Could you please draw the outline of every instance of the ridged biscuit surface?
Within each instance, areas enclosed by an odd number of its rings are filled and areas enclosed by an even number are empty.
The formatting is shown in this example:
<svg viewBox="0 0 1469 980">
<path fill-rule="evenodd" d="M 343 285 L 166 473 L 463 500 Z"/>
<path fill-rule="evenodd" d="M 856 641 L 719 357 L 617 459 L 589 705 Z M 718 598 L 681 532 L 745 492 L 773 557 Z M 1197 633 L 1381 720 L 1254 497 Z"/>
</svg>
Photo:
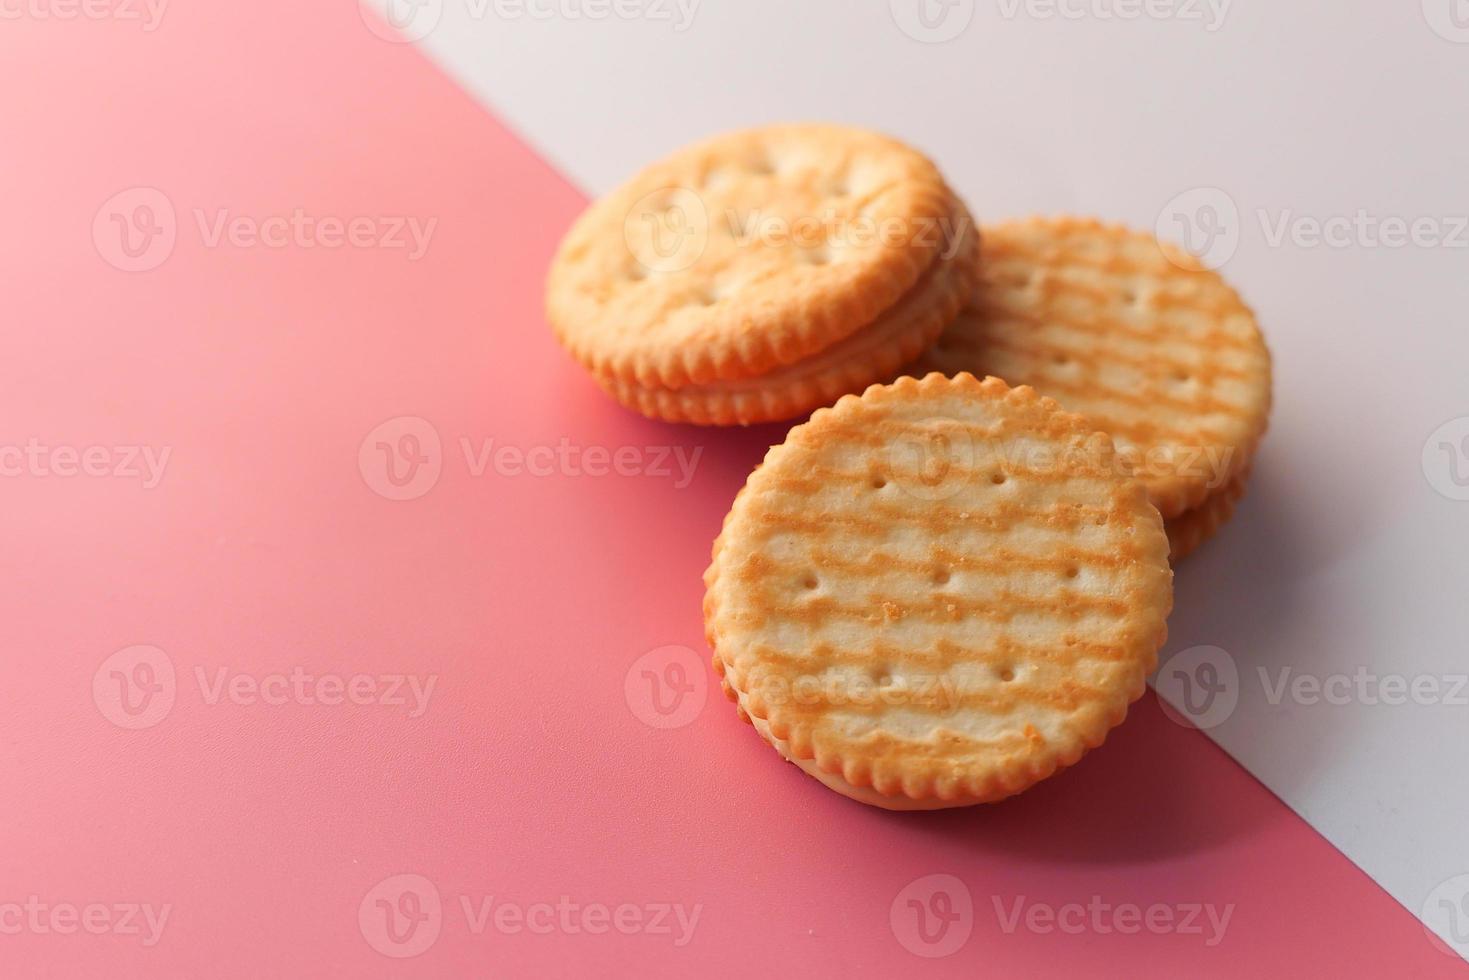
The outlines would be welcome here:
<svg viewBox="0 0 1469 980">
<path fill-rule="evenodd" d="M 962 209 L 935 166 L 917 151 L 887 137 L 848 127 L 810 124 L 774 126 L 722 135 L 678 151 L 591 206 L 567 233 L 547 278 L 547 314 L 560 342 L 595 375 L 650 387 L 678 388 L 757 376 L 811 356 L 870 324 L 905 296 L 960 239 Z"/>
<path fill-rule="evenodd" d="M 609 377 L 597 379 L 604 389 L 621 403 L 645 415 L 666 421 L 713 425 L 742 425 L 795 418 L 889 377 L 929 348 L 972 294 L 978 277 L 979 232 L 963 211 L 960 224 L 965 228 L 957 249 L 939 260 L 902 299 L 871 324 L 812 356 L 754 378 L 672 388 L 644 385 Z"/>
<path fill-rule="evenodd" d="M 875 387 L 818 412 L 769 453 L 738 496 L 717 542 L 706 578 L 705 622 L 717 669 L 743 710 L 779 751 L 846 795 L 891 808 L 965 805 L 1011 796 L 1078 759 L 1122 719 L 1153 667 L 1172 599 L 1167 542 L 1158 513 L 1115 457 L 1109 438 L 1028 388 L 937 374 Z"/>
<path fill-rule="evenodd" d="M 1011 384 L 1027 384 L 1093 421 L 1135 465 L 1155 504 L 1167 519 L 1197 506 L 1248 466 L 1266 426 L 1271 400 L 1271 360 L 1253 314 L 1223 280 L 1184 253 L 1143 234 L 1085 219 L 1037 218 L 984 228 L 980 285 L 969 305 L 910 371 L 917 376 L 933 371 L 999 375 Z"/>
</svg>

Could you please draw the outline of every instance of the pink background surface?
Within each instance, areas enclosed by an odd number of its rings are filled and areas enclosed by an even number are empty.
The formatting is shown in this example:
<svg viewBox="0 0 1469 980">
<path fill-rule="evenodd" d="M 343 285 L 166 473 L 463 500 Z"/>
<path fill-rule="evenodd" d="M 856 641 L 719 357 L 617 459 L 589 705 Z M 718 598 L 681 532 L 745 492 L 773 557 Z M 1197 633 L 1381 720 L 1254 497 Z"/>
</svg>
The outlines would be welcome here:
<svg viewBox="0 0 1469 980">
<path fill-rule="evenodd" d="M 3 330 L 0 444 L 169 449 L 163 480 L 25 473 L 0 479 L 8 587 L 0 597 L 11 669 L 0 716 L 0 781 L 13 796 L 0 825 L 0 903 L 170 905 L 159 942 L 118 934 L 0 933 L 0 972 L 7 976 L 519 976 L 639 971 L 650 976 L 1018 971 L 1031 975 L 1460 974 L 1464 965 L 1431 945 L 1419 924 L 1203 736 L 1170 723 L 1149 694 L 1107 746 L 1070 772 L 1003 806 L 933 815 L 892 815 L 852 805 L 776 759 L 718 695 L 704 661 L 698 577 L 728 501 L 779 428 L 717 433 L 644 422 L 609 403 L 556 348 L 540 316 L 541 276 L 558 237 L 584 201 L 412 49 L 380 40 L 346 4 L 170 7 L 155 32 L 128 22 L 22 18 L 0 32 Z M 314 216 L 413 216 L 438 222 L 422 259 L 384 248 L 208 247 L 193 214 L 288 215 L 297 207 Z M 680 948 L 669 935 L 473 933 L 459 898 L 701 907 L 692 940 Z M 1209 949 L 1200 935 L 1004 932 L 991 904 L 1086 902 L 1235 905 L 1223 942 Z M 437 676 L 423 715 L 395 705 L 208 703 L 194 672 Z M 473 475 L 459 439 L 498 445 L 703 449 L 690 486 L 652 475 Z M 974 898 L 973 936 L 952 957 L 918 960 L 889 928 L 890 907 L 908 882 L 931 873 L 957 876 Z M 177 245 L 157 268 L 128 274 L 109 265 L 92 229 L 102 202 L 132 186 L 159 189 L 175 208 Z M 430 879 L 444 903 L 437 941 L 410 960 L 380 955 L 359 926 L 359 904 L 380 881 L 405 872 Z M 104 659 L 138 643 L 163 649 L 176 671 L 174 707 L 151 728 L 114 725 L 92 685 Z M 427 419 L 442 441 L 437 484 L 414 500 L 389 501 L 359 451 L 375 426 L 403 415 Z M 624 684 L 641 654 L 672 644 L 696 650 L 705 707 L 683 728 L 651 728 Z M 1228 601 L 1180 581 L 1180 602 Z"/>
</svg>

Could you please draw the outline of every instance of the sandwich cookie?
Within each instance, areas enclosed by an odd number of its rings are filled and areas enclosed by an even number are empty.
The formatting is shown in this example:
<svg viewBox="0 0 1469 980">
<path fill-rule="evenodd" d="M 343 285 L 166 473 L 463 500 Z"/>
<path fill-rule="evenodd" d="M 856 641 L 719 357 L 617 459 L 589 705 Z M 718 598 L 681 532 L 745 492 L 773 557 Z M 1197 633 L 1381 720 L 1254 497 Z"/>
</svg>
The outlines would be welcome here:
<svg viewBox="0 0 1469 980">
<path fill-rule="evenodd" d="M 1168 538 L 1144 488 L 1117 459 L 1111 438 L 1027 387 L 1011 388 L 999 379 L 933 375 L 869 388 L 816 413 L 770 452 L 733 502 L 706 573 L 705 628 L 726 693 L 776 752 L 832 789 L 862 802 L 890 809 L 933 809 L 994 801 L 1017 793 L 1077 761 L 1122 720 L 1154 667 L 1173 600 Z"/>
<path fill-rule="evenodd" d="M 978 232 L 967 210 L 929 159 L 895 140 L 858 129 L 828 125 L 782 125 L 722 135 L 677 152 L 591 206 L 567 233 L 547 276 L 547 317 L 561 345 L 619 402 L 652 418 L 712 425 L 748 424 L 796 417 L 890 376 L 932 344 L 972 292 L 977 279 Z"/>
</svg>

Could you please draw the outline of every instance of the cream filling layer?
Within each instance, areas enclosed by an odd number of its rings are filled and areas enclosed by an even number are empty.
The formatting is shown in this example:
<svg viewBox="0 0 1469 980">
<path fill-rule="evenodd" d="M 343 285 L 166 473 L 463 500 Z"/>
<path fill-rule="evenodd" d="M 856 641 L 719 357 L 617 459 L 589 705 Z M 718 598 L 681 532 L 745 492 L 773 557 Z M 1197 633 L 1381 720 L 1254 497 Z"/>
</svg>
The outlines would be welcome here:
<svg viewBox="0 0 1469 980">
<path fill-rule="evenodd" d="M 959 246 L 936 260 L 915 285 L 893 306 L 871 323 L 822 351 L 759 376 L 662 390 L 683 394 L 719 396 L 749 391 L 792 386 L 855 363 L 870 363 L 882 352 L 893 347 L 925 318 L 934 316 L 951 302 L 963 303 L 966 282 L 972 286 L 978 267 L 979 235 L 974 223 L 966 214 Z M 632 386 L 654 391 L 661 389 L 628 382 Z M 946 323 L 936 325 L 940 331 Z"/>
</svg>

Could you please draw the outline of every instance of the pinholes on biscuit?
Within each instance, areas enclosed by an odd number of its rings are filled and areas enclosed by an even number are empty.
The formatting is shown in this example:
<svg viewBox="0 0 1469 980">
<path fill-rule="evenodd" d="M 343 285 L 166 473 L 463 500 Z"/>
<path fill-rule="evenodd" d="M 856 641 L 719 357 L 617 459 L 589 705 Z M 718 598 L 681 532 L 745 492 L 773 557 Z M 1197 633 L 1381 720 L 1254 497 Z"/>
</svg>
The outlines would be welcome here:
<svg viewBox="0 0 1469 980">
<path fill-rule="evenodd" d="M 917 376 L 932 370 L 996 375 L 1013 384 L 1029 384 L 1109 432 L 1166 519 L 1199 506 L 1247 468 L 1266 427 L 1271 400 L 1271 359 L 1252 313 L 1220 276 L 1149 235 L 1075 218 L 1033 218 L 984 228 L 980 284 L 966 308 L 909 372 Z"/>
<path fill-rule="evenodd" d="M 870 388 L 816 413 L 770 452 L 733 503 L 706 574 L 705 621 L 716 670 L 740 712 L 779 753 L 834 790 L 866 803 L 894 809 L 922 809 L 990 802 L 1021 791 L 1099 746 L 1141 692 L 1164 638 L 1172 597 L 1167 538 L 1143 487 L 1118 466 L 1111 439 L 1027 387 L 1011 388 L 998 379 L 933 375 Z"/>
<path fill-rule="evenodd" d="M 635 410 L 665 420 L 727 425 L 794 417 L 890 375 L 933 342 L 976 283 L 978 236 L 968 212 L 927 158 L 892 139 L 861 130 L 829 125 L 784 125 L 726 134 L 684 149 L 651 166 L 586 211 L 567 234 L 547 276 L 547 315 L 558 339 L 608 393 Z"/>
</svg>

